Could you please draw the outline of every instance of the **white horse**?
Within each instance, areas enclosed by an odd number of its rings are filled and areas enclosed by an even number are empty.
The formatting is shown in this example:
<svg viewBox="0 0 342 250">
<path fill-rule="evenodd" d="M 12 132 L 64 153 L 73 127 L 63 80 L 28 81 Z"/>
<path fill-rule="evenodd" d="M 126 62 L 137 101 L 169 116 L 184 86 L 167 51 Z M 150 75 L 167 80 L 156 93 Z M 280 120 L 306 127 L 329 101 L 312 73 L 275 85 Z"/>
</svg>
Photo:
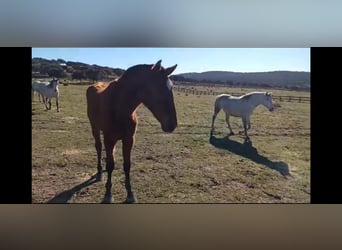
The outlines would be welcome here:
<svg viewBox="0 0 342 250">
<path fill-rule="evenodd" d="M 60 111 L 59 106 L 59 90 L 58 86 L 59 84 L 59 80 L 54 78 L 54 79 L 49 82 L 36 82 L 32 84 L 32 89 L 39 93 L 43 98 L 43 102 L 47 110 L 50 110 L 51 108 L 51 99 L 54 98 L 56 99 L 57 112 L 59 112 Z M 47 104 L 48 102 L 49 106 Z"/>
<path fill-rule="evenodd" d="M 244 133 L 247 139 L 248 138 L 247 131 L 251 128 L 250 121 L 250 117 L 253 111 L 258 105 L 262 104 L 271 111 L 275 110 L 274 109 L 271 93 L 267 92 L 253 92 L 246 94 L 239 97 L 231 96 L 232 95 L 223 94 L 216 96 L 215 103 L 214 113 L 212 117 L 211 135 L 213 134 L 214 128 L 214 122 L 217 115 L 222 108 L 226 115 L 226 120 L 228 127 L 230 131 L 229 136 L 234 134 L 231 128 L 229 121 L 229 116 L 242 117 L 242 123 L 243 121 Z"/>
</svg>

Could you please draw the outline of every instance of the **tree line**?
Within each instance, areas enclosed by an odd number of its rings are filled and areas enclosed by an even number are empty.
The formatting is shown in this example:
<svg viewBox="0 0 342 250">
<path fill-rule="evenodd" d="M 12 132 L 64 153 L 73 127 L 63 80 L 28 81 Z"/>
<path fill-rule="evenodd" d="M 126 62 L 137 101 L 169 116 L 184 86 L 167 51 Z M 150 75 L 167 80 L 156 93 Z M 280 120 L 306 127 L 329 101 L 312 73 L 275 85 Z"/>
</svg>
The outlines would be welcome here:
<svg viewBox="0 0 342 250">
<path fill-rule="evenodd" d="M 100 66 L 95 64 L 91 65 L 79 62 L 66 61 L 62 59 L 52 60 L 41 58 L 32 58 L 32 77 L 52 77 L 73 79 L 80 80 L 88 79 L 93 81 L 97 81 L 110 78 L 115 78 L 123 74 L 124 70 L 117 68 L 113 68 Z"/>
</svg>

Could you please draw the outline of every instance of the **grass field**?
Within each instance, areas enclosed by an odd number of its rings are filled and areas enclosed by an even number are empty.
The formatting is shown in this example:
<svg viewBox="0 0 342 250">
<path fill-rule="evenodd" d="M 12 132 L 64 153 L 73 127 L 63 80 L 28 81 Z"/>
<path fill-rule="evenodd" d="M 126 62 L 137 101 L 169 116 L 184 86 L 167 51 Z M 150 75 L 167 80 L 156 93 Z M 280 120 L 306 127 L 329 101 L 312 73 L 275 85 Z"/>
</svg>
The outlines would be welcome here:
<svg viewBox="0 0 342 250">
<path fill-rule="evenodd" d="M 310 203 L 310 104 L 283 102 L 276 102 L 276 110 L 271 113 L 263 106 L 258 106 L 251 117 L 250 144 L 244 142 L 244 138 L 238 135 L 227 138 L 227 129 L 223 112 L 219 113 L 215 123 L 215 132 L 213 138 L 209 137 L 214 96 L 197 96 L 174 92 L 178 121 L 178 126 L 173 134 L 163 133 L 158 122 L 143 105 L 138 110 L 139 122 L 135 145 L 132 152 L 131 182 L 133 191 L 140 203 Z M 51 111 L 45 111 L 43 104 L 38 102 L 37 95 L 32 102 L 32 203 L 100 203 L 104 197 L 106 176 L 102 182 L 95 182 L 92 177 L 96 172 L 96 153 L 86 112 L 85 93 L 87 86 L 65 85 L 60 84 L 60 102 L 61 112 L 57 113 L 53 99 Z M 116 147 L 116 168 L 113 173 L 113 203 L 122 203 L 125 199 L 124 176 L 122 167 L 121 142 Z M 231 125 L 235 132 L 242 129 L 241 118 L 231 117 Z M 309 92 L 271 91 L 275 94 L 310 96 Z M 253 90 L 218 88 L 214 91 L 242 93 Z"/>
</svg>

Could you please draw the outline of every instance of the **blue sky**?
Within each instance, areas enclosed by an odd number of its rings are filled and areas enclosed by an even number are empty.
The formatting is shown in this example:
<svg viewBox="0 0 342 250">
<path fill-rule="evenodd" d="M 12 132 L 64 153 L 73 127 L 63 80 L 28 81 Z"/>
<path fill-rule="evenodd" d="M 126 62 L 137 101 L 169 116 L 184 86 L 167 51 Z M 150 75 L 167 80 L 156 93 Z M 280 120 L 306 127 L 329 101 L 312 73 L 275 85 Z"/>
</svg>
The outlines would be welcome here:
<svg viewBox="0 0 342 250">
<path fill-rule="evenodd" d="M 48 59 L 62 59 L 68 61 L 72 61 L 124 69 L 137 64 L 152 64 L 156 62 L 160 59 L 162 60 L 162 66 L 167 67 L 178 64 L 174 74 L 189 72 L 200 72 L 216 70 L 221 71 L 248 72 L 260 72 L 280 70 L 301 71 L 310 72 L 310 48 L 32 48 L 32 58 L 36 57 L 40 57 Z"/>
</svg>

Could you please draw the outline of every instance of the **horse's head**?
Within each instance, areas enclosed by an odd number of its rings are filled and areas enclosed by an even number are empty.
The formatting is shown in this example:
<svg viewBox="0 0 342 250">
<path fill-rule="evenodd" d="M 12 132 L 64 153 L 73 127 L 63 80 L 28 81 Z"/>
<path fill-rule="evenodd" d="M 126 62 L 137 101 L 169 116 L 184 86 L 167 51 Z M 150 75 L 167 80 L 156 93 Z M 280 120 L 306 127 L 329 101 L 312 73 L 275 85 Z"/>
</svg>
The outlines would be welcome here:
<svg viewBox="0 0 342 250">
<path fill-rule="evenodd" d="M 59 79 L 55 78 L 53 78 L 49 83 L 47 86 L 47 87 L 55 89 L 57 88 L 59 83 Z"/>
<path fill-rule="evenodd" d="M 266 92 L 265 95 L 264 102 L 263 104 L 270 110 L 268 111 L 273 111 L 274 109 L 272 97 L 272 94 L 270 92 Z"/>
<path fill-rule="evenodd" d="M 169 80 L 169 75 L 174 71 L 178 64 L 168 68 L 162 68 L 160 59 L 157 63 L 147 68 L 148 72 L 146 72 L 146 82 L 144 85 L 144 91 L 140 91 L 139 94 L 143 103 L 153 114 L 156 118 L 161 124 L 161 127 L 164 132 L 173 132 L 177 125 L 177 118 L 172 89 L 172 83 L 170 79 Z"/>
</svg>

